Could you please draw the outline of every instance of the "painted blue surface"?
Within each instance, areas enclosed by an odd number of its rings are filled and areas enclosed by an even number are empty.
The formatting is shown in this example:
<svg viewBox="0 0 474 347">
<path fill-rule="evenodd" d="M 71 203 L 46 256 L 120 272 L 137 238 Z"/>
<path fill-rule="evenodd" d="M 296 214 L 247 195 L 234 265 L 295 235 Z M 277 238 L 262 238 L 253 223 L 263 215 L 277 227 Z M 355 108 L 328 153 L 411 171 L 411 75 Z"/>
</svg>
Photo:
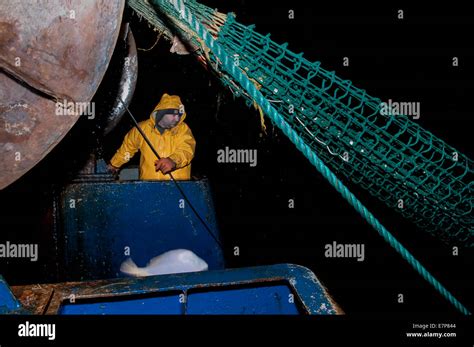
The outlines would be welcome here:
<svg viewBox="0 0 474 347">
<path fill-rule="evenodd" d="M 271 282 L 253 287 L 235 288 L 231 286 L 217 290 L 209 288 L 207 291 L 203 291 L 196 293 L 189 293 L 188 297 L 187 314 L 228 314 L 245 315 L 268 314 L 299 314 L 298 306 L 299 303 L 295 301 L 288 284 L 274 285 Z"/>
<path fill-rule="evenodd" d="M 63 232 L 61 237 L 64 263 L 62 267 L 64 280 L 85 280 L 121 277 L 120 265 L 127 257 L 126 252 L 128 247 L 132 258 L 138 266 L 145 266 L 150 259 L 167 251 L 180 248 L 189 249 L 207 262 L 210 269 L 224 269 L 224 260 L 222 250 L 185 202 L 173 182 L 155 181 L 127 181 L 125 182 L 87 182 L 70 184 L 61 192 L 60 207 Z M 191 202 L 218 239 L 219 234 L 208 180 L 178 182 Z"/>
<path fill-rule="evenodd" d="M 325 290 L 311 271 L 303 267 L 290 264 L 204 272 L 135 278 L 107 281 L 102 290 L 94 285 L 94 299 L 87 290 L 91 285 L 86 283 L 69 288 L 68 293 L 74 292 L 76 300 L 73 304 L 67 300 L 68 294 L 64 295 L 65 299 L 58 311 L 59 314 L 253 314 L 336 314 L 336 309 Z M 81 299 L 82 294 L 86 299 Z"/>
<path fill-rule="evenodd" d="M 144 315 L 151 314 L 191 314 L 195 315 L 204 314 L 237 314 L 245 315 L 268 314 L 298 314 L 299 310 L 292 294 L 288 285 L 284 284 L 276 285 L 272 283 L 266 283 L 253 286 L 240 287 L 236 285 L 229 285 L 223 288 L 216 287 L 189 293 L 180 293 L 168 295 L 161 294 L 154 297 L 129 296 L 128 298 L 114 298 L 102 299 L 96 302 L 91 302 L 68 304 L 63 305 L 57 313 L 63 315 L 92 314 L 96 315 L 125 314 L 140 314 Z"/>
<path fill-rule="evenodd" d="M 11 291 L 8 285 L 5 281 L 3 277 L 0 275 L 0 314 L 6 314 L 21 309 L 21 305 L 20 304 Z"/>
<path fill-rule="evenodd" d="M 58 314 L 65 315 L 85 315 L 89 314 L 98 315 L 113 315 L 128 314 L 132 315 L 167 314 L 182 314 L 184 310 L 184 305 L 180 303 L 179 294 L 171 294 L 169 295 L 161 295 L 153 297 L 141 298 L 127 297 L 126 299 L 112 300 L 103 300 L 99 302 L 86 303 L 68 304 L 62 306 L 58 312 Z"/>
<path fill-rule="evenodd" d="M 305 314 L 328 315 L 336 314 L 338 310 L 322 285 L 310 270 L 301 266 L 290 264 L 278 264 L 278 265 L 177 274 L 136 278 L 127 278 L 75 283 L 64 283 L 49 285 L 51 290 L 36 292 L 35 296 L 47 295 L 50 302 L 48 314 L 206 314 Z M 10 305 L 5 313 L 13 314 L 23 312 L 24 308 Z M 0 308 L 12 302 L 11 297 L 0 297 Z M 35 285 L 23 289 L 35 292 Z M 73 293 L 75 298 L 74 302 L 69 301 Z M 40 296 L 38 302 L 44 302 Z M 5 288 L 10 292 L 6 283 Z M 34 306 L 29 309 L 35 310 Z"/>
</svg>

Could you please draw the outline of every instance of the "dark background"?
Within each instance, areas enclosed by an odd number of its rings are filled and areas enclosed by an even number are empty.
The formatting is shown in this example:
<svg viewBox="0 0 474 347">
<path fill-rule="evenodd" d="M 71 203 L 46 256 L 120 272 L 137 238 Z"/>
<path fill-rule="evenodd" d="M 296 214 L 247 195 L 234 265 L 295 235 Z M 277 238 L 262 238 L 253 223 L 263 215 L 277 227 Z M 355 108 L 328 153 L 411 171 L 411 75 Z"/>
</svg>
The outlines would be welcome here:
<svg viewBox="0 0 474 347">
<path fill-rule="evenodd" d="M 146 119 L 164 92 L 181 95 L 188 114 L 187 121 L 197 141 L 196 157 L 193 162 L 193 176 L 210 178 L 228 268 L 280 263 L 294 263 L 309 267 L 323 283 L 338 304 L 348 313 L 388 313 L 431 312 L 456 313 L 455 309 L 421 278 L 353 209 L 320 175 L 286 137 L 267 120 L 267 135 L 262 134 L 258 112 L 246 107 L 242 99 L 236 99 L 191 56 L 180 56 L 169 53 L 170 44 L 163 39 L 150 51 L 139 51 L 139 77 L 131 108 L 132 113 L 140 120 Z M 327 70 L 335 70 L 340 77 L 352 80 L 355 85 L 384 100 L 421 102 L 421 125 L 472 158 L 471 133 L 474 51 L 471 38 L 474 18 L 466 9 L 445 5 L 392 5 L 380 2 L 376 5 L 360 4 L 348 6 L 337 3 L 320 2 L 311 7 L 300 0 L 289 3 L 270 1 L 202 1 L 221 12 L 234 11 L 240 23 L 257 25 L 256 30 L 264 34 L 271 32 L 276 43 L 288 42 L 291 50 L 304 53 L 309 61 L 319 60 Z M 43 227 L 44 212 L 49 209 L 52 185 L 67 182 L 98 142 L 93 123 L 83 117 L 60 144 L 36 167 L 0 194 L 1 236 L 4 240 L 32 243 L 52 244 L 51 233 Z M 453 258 L 451 248 L 435 239 L 380 203 L 365 192 L 349 184 L 350 188 L 394 235 L 467 307 L 474 308 L 472 267 L 474 258 L 472 249 L 461 249 L 459 256 Z M 0 271 L 10 284 L 44 282 L 50 269 L 40 262 L 26 268 L 22 262 L 12 260 L 1 264 Z M 366 258 L 363 263 L 352 259 L 329 259 L 324 257 L 324 244 L 333 243 L 365 243 Z M 218 164 L 216 151 L 225 147 L 258 150 L 258 165 L 254 169 L 245 164 Z M 139 48 L 150 48 L 158 34 L 126 9 L 125 18 L 129 19 Z M 110 159 L 132 125 L 126 115 L 117 128 L 102 141 L 105 159 Z M 405 20 L 397 20 L 397 9 L 404 9 Z M 405 303 L 397 304 L 397 293 L 404 293 Z M 452 67 L 452 56 L 459 56 L 459 67 Z M 288 9 L 295 10 L 295 20 L 288 19 Z M 288 209 L 288 199 L 295 199 L 295 209 Z M 233 246 L 240 247 L 240 257 L 233 256 Z M 350 67 L 343 67 L 344 56 L 350 57 Z"/>
</svg>

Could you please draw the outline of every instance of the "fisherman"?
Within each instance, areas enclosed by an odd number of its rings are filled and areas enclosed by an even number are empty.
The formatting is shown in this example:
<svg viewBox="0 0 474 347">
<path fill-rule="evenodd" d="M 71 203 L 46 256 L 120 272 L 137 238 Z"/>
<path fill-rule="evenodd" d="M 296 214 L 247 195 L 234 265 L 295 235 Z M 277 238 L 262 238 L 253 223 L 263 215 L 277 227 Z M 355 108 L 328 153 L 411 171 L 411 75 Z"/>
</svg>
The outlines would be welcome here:
<svg viewBox="0 0 474 347">
<path fill-rule="evenodd" d="M 108 168 L 113 174 L 117 174 L 121 166 L 129 161 L 139 149 L 141 154 L 140 161 L 140 180 L 170 180 L 170 172 L 176 180 L 189 180 L 191 176 L 191 161 L 194 156 L 196 142 L 190 129 L 184 121 L 186 115 L 183 105 L 179 96 L 169 95 L 165 93 L 151 114 L 149 119 L 139 123 L 140 127 L 162 159 L 157 158 L 136 127 L 132 128 L 126 135 L 121 146 L 108 164 Z"/>
</svg>

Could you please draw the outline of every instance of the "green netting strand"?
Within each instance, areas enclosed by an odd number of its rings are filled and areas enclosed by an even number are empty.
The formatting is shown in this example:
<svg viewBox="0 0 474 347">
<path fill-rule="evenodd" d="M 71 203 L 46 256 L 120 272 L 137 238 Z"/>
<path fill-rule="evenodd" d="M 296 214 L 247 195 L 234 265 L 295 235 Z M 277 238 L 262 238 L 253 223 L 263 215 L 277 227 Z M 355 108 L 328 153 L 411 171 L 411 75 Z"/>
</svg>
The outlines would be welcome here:
<svg viewBox="0 0 474 347">
<path fill-rule="evenodd" d="M 243 26 L 235 21 L 234 16 L 230 15 L 219 33 L 218 41 L 226 50 L 238 57 L 239 66 L 249 78 L 257 81 L 261 86 L 260 90 L 287 121 L 332 169 L 365 189 L 385 203 L 416 223 L 420 227 L 435 234 L 444 240 L 472 246 L 474 242 L 473 233 L 473 161 L 405 116 L 393 116 L 380 114 L 381 101 L 371 97 L 363 90 L 354 87 L 350 81 L 341 80 L 334 73 L 324 70 L 319 62 L 312 63 L 288 50 L 286 45 L 278 45 L 271 40 L 269 35 L 264 36 L 254 31 L 252 26 Z M 230 88 L 236 89 L 235 85 L 224 78 Z M 236 91 L 248 98 L 242 91 Z"/>
<path fill-rule="evenodd" d="M 211 36 L 184 4 L 183 0 L 171 0 L 174 7 L 174 13 L 188 23 L 188 24 L 210 49 L 215 56 L 222 61 L 224 69 L 248 94 L 265 112 L 268 116 L 309 160 L 315 167 L 329 182 L 374 228 L 424 279 L 428 281 L 432 286 L 461 312 L 465 314 L 471 314 L 468 310 L 438 281 L 423 267 L 421 263 L 414 258 L 409 251 L 400 244 L 391 234 L 349 190 L 320 159 L 313 150 L 309 147 L 292 127 L 278 112 L 243 72 L 236 65 L 231 63 L 230 54 L 215 40 Z M 154 0 L 167 12 L 172 12 L 173 8 L 169 9 L 170 0 Z"/>
<path fill-rule="evenodd" d="M 275 108 L 327 165 L 347 181 L 352 181 L 423 229 L 449 243 L 468 246 L 474 246 L 473 183 L 473 161 L 405 116 L 381 114 L 381 100 L 369 96 L 365 91 L 355 87 L 351 81 L 343 80 L 321 67 L 321 62 L 310 62 L 301 55 L 289 51 L 286 44 L 279 45 L 272 41 L 269 35 L 262 35 L 256 32 L 253 25 L 247 26 L 238 23 L 233 14 L 225 16 L 194 1 L 187 1 L 186 4 L 199 21 L 207 27 L 221 46 L 233 57 L 236 64 L 258 87 L 260 91 Z M 175 30 L 201 48 L 197 53 L 209 55 L 210 65 L 218 74 L 223 83 L 236 95 L 244 97 L 250 107 L 255 102 L 228 74 L 220 70 L 220 62 L 180 20 L 171 14 L 171 3 L 166 15 Z"/>
<path fill-rule="evenodd" d="M 308 63 L 302 56 L 288 52 L 285 45 L 278 46 L 271 41 L 269 35 L 263 36 L 254 32 L 252 26 L 248 27 L 242 26 L 235 22 L 233 15 L 225 16 L 193 1 L 186 1 L 192 12 L 180 1 L 155 0 L 163 16 L 169 23 L 160 22 L 156 27 L 160 30 L 167 30 L 163 25 L 169 25 L 186 40 L 202 45 L 195 53 L 206 57 L 223 82 L 237 95 L 246 97 L 248 105 L 258 104 L 320 172 L 393 248 L 426 280 L 461 312 L 469 314 L 468 310 L 419 263 L 380 223 L 316 155 L 324 147 L 332 155 L 326 157 L 328 163 L 334 165 L 341 173 L 345 167 L 334 161 L 335 157 L 342 158 L 344 162 L 353 164 L 354 171 L 347 176 L 360 174 L 362 178 L 369 177 L 376 181 L 377 167 L 372 167 L 375 160 L 361 160 L 361 165 L 354 165 L 354 161 L 343 157 L 347 152 L 337 152 L 337 146 L 331 150 L 331 146 L 337 143 L 337 139 L 330 138 L 325 142 L 316 137 L 310 126 L 323 127 L 315 130 L 340 138 L 352 131 L 352 135 L 360 145 L 370 133 L 374 138 L 369 138 L 370 146 L 375 152 L 380 144 L 388 146 L 395 140 L 402 144 L 398 146 L 413 156 L 414 146 L 428 133 L 428 149 L 423 146 L 419 149 L 423 155 L 430 150 L 453 150 L 447 145 L 416 125 L 406 122 L 398 123 L 392 117 L 379 124 L 379 100 L 370 97 L 363 91 L 353 87 L 351 82 L 338 79 L 333 72 L 329 73 L 321 68 L 320 63 Z M 249 63 L 242 68 L 229 62 L 229 56 L 237 57 L 240 66 L 246 45 L 236 41 L 225 48 L 225 31 L 232 38 L 235 33 L 232 25 L 240 26 L 245 35 L 239 38 L 245 41 L 257 37 L 257 54 L 252 49 L 245 59 L 260 64 L 266 60 L 266 64 L 256 66 Z M 443 173 L 453 174 L 461 182 L 461 198 L 471 187 L 472 163 L 464 156 L 466 170 L 461 175 L 454 172 L 448 172 L 452 167 L 440 169 Z M 392 165 L 389 169 L 387 164 L 395 161 L 389 152 L 382 152 L 384 161 L 379 161 L 387 173 L 394 167 L 399 170 L 403 169 L 403 165 Z M 372 181 L 364 185 L 363 180 L 352 179 L 385 202 L 386 200 L 372 190 Z M 392 122 L 399 125 L 399 130 L 392 136 L 388 130 Z M 342 128 L 334 129 L 334 125 L 338 125 L 340 114 L 346 118 Z M 364 110 L 371 109 L 377 112 L 369 112 L 364 119 L 352 120 L 351 116 L 355 118 L 364 115 Z M 422 155 L 420 159 L 427 159 L 437 164 L 444 159 L 433 161 L 433 156 Z M 469 205 L 463 216 L 470 214 L 472 199 L 469 195 Z M 283 108 L 281 114 L 277 111 L 279 104 L 286 104 L 288 111 Z M 308 95 L 312 95 L 311 104 L 313 108 L 306 108 Z M 408 141 L 401 141 L 403 131 L 410 136 Z M 281 63 L 288 53 L 290 63 L 286 64 Z M 291 93 L 295 86 L 300 89 L 296 96 Z M 133 5 L 141 0 L 128 0 L 130 5 L 136 9 Z M 362 170 L 373 170 L 373 176 L 366 174 Z M 354 140 L 349 140 L 350 149 L 354 148 Z M 376 137 L 380 133 L 389 140 Z M 413 168 L 408 176 L 415 177 Z M 395 178 L 401 175 L 397 172 L 392 172 Z M 309 140 L 304 137 L 306 132 L 310 135 Z M 372 153 L 372 159 L 381 153 Z M 359 152 L 365 155 L 366 151 L 362 148 Z M 451 197 L 451 184 L 447 183 Z M 319 117 L 323 117 L 323 122 L 317 122 Z M 460 233 L 464 236 L 465 230 L 461 229 Z M 219 72 L 221 64 L 225 69 Z M 425 184 L 426 179 L 417 182 Z M 460 207 L 456 201 L 452 205 Z M 201 23 L 205 25 L 207 30 L 203 29 Z M 301 70 L 305 65 L 310 68 Z M 462 182 L 469 182 L 465 187 Z M 421 220 L 427 219 L 425 214 Z M 251 79 L 256 85 L 250 84 Z M 176 9 L 184 11 L 179 13 Z M 253 76 L 249 77 L 253 70 Z"/>
</svg>

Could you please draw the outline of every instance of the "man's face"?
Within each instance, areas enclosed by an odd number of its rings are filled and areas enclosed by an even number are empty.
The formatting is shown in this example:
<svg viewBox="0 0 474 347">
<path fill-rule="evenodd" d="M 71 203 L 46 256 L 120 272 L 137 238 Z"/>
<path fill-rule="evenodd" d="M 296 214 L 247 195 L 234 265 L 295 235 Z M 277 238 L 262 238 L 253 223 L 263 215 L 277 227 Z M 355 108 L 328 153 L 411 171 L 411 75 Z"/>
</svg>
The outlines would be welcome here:
<svg viewBox="0 0 474 347">
<path fill-rule="evenodd" d="M 164 129 L 170 129 L 176 126 L 178 123 L 181 117 L 181 115 L 179 114 L 165 114 L 162 118 L 158 123 L 159 126 Z"/>
</svg>

